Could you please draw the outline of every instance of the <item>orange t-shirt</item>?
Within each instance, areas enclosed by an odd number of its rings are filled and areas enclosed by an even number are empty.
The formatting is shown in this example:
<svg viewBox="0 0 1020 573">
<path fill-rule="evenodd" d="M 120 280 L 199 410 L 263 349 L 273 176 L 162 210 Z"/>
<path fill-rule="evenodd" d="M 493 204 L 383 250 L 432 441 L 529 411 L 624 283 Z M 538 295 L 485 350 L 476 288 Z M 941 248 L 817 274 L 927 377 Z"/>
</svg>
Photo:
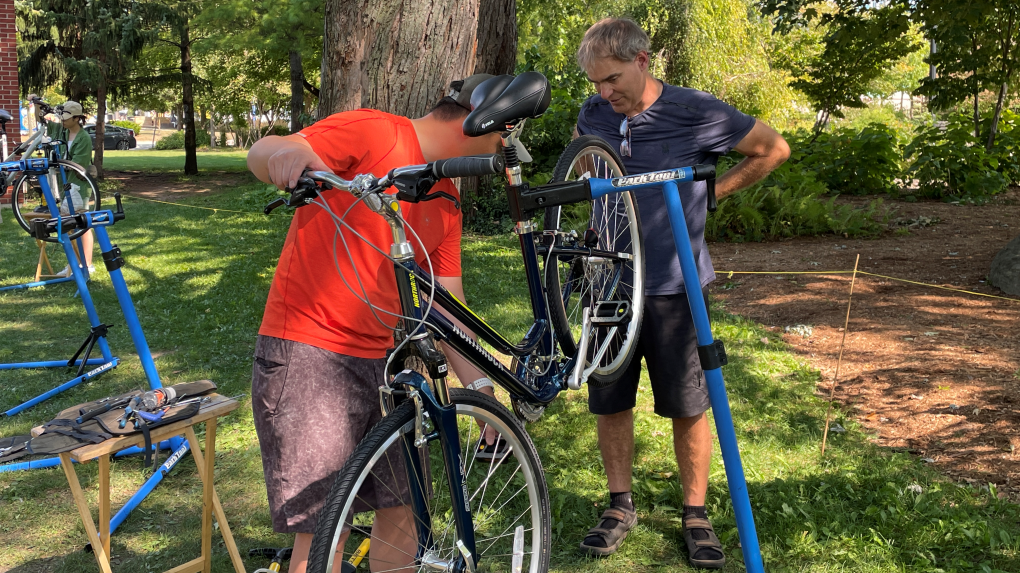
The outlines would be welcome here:
<svg viewBox="0 0 1020 573">
<path fill-rule="evenodd" d="M 393 343 L 392 332 L 378 322 L 363 298 L 390 312 L 400 313 L 393 263 L 342 226 L 350 256 L 337 236 L 337 227 L 327 212 L 314 204 L 296 209 L 270 290 L 259 334 L 300 342 L 345 355 L 366 358 L 382 358 Z M 299 132 L 316 153 L 338 176 L 349 179 L 362 172 L 382 176 L 393 168 L 426 163 L 410 119 L 364 109 L 332 115 Z M 424 250 L 409 231 L 408 238 L 415 250 L 418 262 L 428 271 L 423 252 L 428 252 L 435 276 L 460 276 L 461 213 L 450 200 L 437 200 L 415 204 L 401 203 L 404 219 L 424 243 Z M 388 254 L 394 238 L 384 218 L 359 203 L 347 213 L 346 222 L 379 249 Z M 340 217 L 356 200 L 346 191 L 334 190 L 322 193 L 335 214 Z M 432 188 L 460 197 L 451 181 L 444 179 Z M 377 311 L 381 320 L 394 327 L 396 318 Z M 362 293 L 354 272 L 356 268 L 368 297 Z M 355 296 L 340 276 L 359 294 Z"/>
</svg>

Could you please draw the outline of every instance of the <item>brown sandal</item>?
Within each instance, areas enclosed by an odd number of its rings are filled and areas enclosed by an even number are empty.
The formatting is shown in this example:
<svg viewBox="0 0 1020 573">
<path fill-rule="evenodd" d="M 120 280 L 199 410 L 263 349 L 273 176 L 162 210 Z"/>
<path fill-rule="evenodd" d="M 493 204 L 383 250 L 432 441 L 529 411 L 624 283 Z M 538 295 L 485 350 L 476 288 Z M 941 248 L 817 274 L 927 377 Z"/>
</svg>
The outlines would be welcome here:
<svg viewBox="0 0 1020 573">
<path fill-rule="evenodd" d="M 602 557 L 614 554 L 637 522 L 637 511 L 614 507 L 609 507 L 601 516 L 597 526 L 589 530 L 585 538 L 596 536 L 602 539 L 606 546 L 602 547 L 585 544 L 584 539 L 580 544 L 580 550 L 590 556 Z M 618 522 L 612 529 L 604 527 L 607 520 L 614 520 Z"/>
<path fill-rule="evenodd" d="M 725 557 L 722 546 L 709 520 L 696 517 L 684 517 L 683 522 L 683 534 L 688 552 L 688 558 L 692 566 L 696 568 L 713 569 L 721 569 L 725 564 Z M 714 559 L 697 558 L 698 553 L 708 550 L 718 553 L 721 557 Z M 701 531 L 708 535 L 697 535 L 702 539 L 695 539 L 694 531 Z"/>
</svg>

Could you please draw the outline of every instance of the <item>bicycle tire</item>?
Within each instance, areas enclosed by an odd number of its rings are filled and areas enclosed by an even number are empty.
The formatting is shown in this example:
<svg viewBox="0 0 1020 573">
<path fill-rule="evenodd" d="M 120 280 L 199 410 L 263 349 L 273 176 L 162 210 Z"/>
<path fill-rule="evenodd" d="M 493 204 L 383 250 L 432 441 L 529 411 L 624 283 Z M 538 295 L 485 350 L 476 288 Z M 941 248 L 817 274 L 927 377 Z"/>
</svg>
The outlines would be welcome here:
<svg viewBox="0 0 1020 573">
<path fill-rule="evenodd" d="M 589 283 L 592 292 L 607 285 L 598 286 L 598 276 L 591 276 L 593 265 L 585 266 L 590 257 L 575 257 L 569 261 L 551 260 L 546 264 L 546 297 L 554 330 L 561 349 L 567 357 L 577 354 L 582 309 L 586 306 L 592 308 L 598 300 L 624 299 L 631 303 L 632 318 L 622 335 L 618 332 L 613 340 L 602 340 L 610 346 L 587 382 L 597 388 L 607 387 L 617 381 L 627 369 L 634 356 L 643 318 L 644 294 L 644 255 L 639 213 L 633 191 L 604 196 L 594 201 L 576 204 L 589 206 L 586 233 L 597 231 L 599 248 L 621 252 L 629 249 L 633 259 L 632 263 L 621 263 L 617 270 L 625 279 L 630 272 L 630 291 L 611 286 L 612 292 L 598 292 L 584 301 L 585 282 Z M 593 135 L 585 135 L 574 140 L 562 153 L 555 167 L 551 182 L 562 182 L 576 176 L 579 162 L 586 162 L 584 175 L 602 178 L 625 176 L 626 170 L 615 151 L 605 140 Z M 544 218 L 544 230 L 564 231 L 564 210 L 579 207 L 571 206 L 546 208 Z M 589 344 L 589 352 L 598 348 L 600 330 L 596 328 L 594 344 Z M 563 245 L 564 235 L 556 234 L 553 245 Z M 571 281 L 581 283 L 581 290 L 571 287 Z M 583 221 L 583 215 L 574 215 L 575 223 Z M 595 216 L 600 208 L 602 213 L 596 223 Z M 595 356 L 588 354 L 586 365 Z M 563 263 L 572 268 L 564 271 Z M 611 211 L 617 215 L 606 216 Z"/>
<path fill-rule="evenodd" d="M 41 189 L 38 184 L 38 175 L 32 175 L 23 172 L 14 182 L 11 199 L 14 216 L 21 227 L 31 235 L 30 221 L 35 217 L 26 215 L 33 212 L 34 207 L 42 206 L 42 198 Z M 63 198 L 68 190 L 67 171 L 73 172 L 76 177 L 87 184 L 90 188 L 90 195 L 83 205 L 82 211 L 92 211 L 101 209 L 101 200 L 99 188 L 95 182 L 79 164 L 67 160 L 57 159 L 50 162 L 51 166 L 61 167 L 60 197 Z M 66 235 L 69 239 L 74 240 L 84 234 L 87 229 L 75 229 Z M 55 236 L 44 239 L 49 242 L 58 242 Z"/>
<path fill-rule="evenodd" d="M 518 522 L 530 512 L 531 519 L 521 524 L 530 529 L 526 547 L 530 552 L 524 554 L 525 572 L 543 573 L 548 570 L 551 547 L 551 517 L 547 486 L 537 452 L 527 433 L 511 412 L 494 399 L 478 392 L 450 388 L 451 401 L 456 406 L 462 443 L 462 462 L 466 476 L 465 485 L 473 507 L 481 490 L 478 508 L 472 507 L 472 518 L 476 520 L 477 564 L 498 560 L 510 563 L 513 554 L 510 528 L 517 529 Z M 394 466 L 386 462 L 395 451 L 403 459 L 403 449 L 414 440 L 415 408 L 409 399 L 393 410 L 371 429 L 339 472 L 319 517 L 309 556 L 308 572 L 330 573 L 335 559 L 346 560 L 366 537 L 379 530 L 379 524 L 365 525 L 365 513 L 374 511 L 371 504 L 362 494 L 371 495 L 369 481 L 380 483 L 377 472 L 397 478 Z M 443 559 L 450 563 L 459 555 L 451 539 L 448 547 L 443 545 L 453 525 L 442 504 L 449 501 L 449 480 L 443 465 L 439 440 L 435 439 L 425 446 L 429 452 L 424 470 L 431 478 L 419 488 L 430 507 L 433 535 L 445 525 L 439 547 L 429 547 L 425 558 Z M 501 463 L 475 464 L 472 435 L 481 434 L 476 419 L 492 426 L 510 445 L 509 458 Z M 515 515 L 520 508 L 522 491 L 526 491 L 528 506 L 507 526 L 497 515 Z M 497 480 L 507 476 L 507 480 L 493 499 L 492 509 L 481 511 L 488 491 L 501 488 Z M 523 486 L 500 503 L 510 483 L 522 481 Z M 406 562 L 381 561 L 384 569 L 404 568 Z M 422 571 L 422 560 L 406 565 Z M 485 474 L 483 481 L 471 471 L 476 468 Z M 417 533 L 405 532 L 413 542 Z M 406 475 L 402 462 L 397 470 Z M 345 538 L 344 524 L 350 524 Z M 412 450 L 413 455 L 420 455 L 421 450 Z M 358 512 L 355 506 L 359 501 L 362 506 Z M 485 570 L 503 570 L 496 566 Z M 372 548 L 378 546 L 373 537 Z M 387 486 L 390 494 L 398 495 Z"/>
</svg>

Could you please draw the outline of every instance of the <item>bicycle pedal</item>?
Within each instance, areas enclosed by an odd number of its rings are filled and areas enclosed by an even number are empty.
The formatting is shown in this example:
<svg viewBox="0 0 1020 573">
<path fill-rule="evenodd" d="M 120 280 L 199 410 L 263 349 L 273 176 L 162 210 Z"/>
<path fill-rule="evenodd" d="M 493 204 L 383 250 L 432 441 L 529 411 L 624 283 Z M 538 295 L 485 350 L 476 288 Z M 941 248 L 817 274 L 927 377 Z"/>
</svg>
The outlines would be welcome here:
<svg viewBox="0 0 1020 573">
<path fill-rule="evenodd" d="M 625 301 L 601 301 L 596 303 L 591 319 L 592 326 L 603 328 L 614 327 L 619 327 L 628 323 L 632 317 L 631 307 L 629 302 Z"/>
</svg>

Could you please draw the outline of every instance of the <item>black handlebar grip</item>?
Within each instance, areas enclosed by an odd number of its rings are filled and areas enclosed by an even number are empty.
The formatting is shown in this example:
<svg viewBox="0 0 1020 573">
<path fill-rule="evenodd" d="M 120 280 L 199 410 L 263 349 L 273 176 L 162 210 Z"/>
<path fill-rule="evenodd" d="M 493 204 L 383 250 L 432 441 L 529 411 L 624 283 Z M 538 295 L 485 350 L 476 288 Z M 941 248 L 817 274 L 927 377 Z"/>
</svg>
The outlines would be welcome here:
<svg viewBox="0 0 1020 573">
<path fill-rule="evenodd" d="M 468 156 L 435 161 L 433 165 L 433 173 L 440 178 L 451 178 L 490 175 L 498 174 L 503 171 L 505 164 L 502 156 L 497 154 L 490 155 Z"/>
</svg>

